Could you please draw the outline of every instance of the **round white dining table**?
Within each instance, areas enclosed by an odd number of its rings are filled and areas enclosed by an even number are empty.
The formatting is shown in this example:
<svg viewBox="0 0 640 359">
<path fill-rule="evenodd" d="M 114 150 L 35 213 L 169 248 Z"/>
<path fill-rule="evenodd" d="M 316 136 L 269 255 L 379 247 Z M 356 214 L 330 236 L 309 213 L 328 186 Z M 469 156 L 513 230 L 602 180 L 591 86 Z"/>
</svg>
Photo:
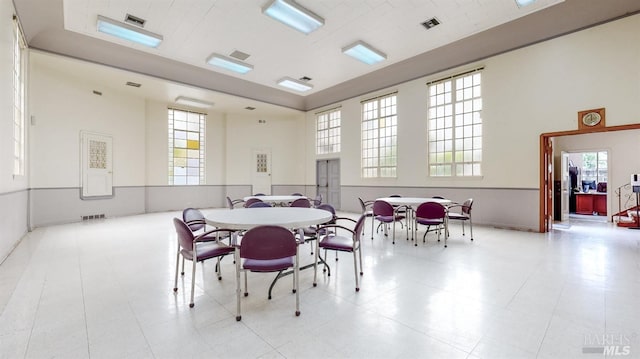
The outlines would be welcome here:
<svg viewBox="0 0 640 359">
<path fill-rule="evenodd" d="M 215 209 L 203 211 L 208 224 L 221 228 L 241 230 L 247 230 L 260 225 L 275 225 L 282 226 L 286 228 L 300 228 L 325 223 L 331 220 L 334 216 L 331 212 L 324 210 L 312 208 L 290 207 L 271 207 L 267 208 L 238 208 L 233 210 L 225 209 Z"/>
<path fill-rule="evenodd" d="M 287 203 L 295 201 L 295 200 L 303 198 L 308 199 L 308 198 L 304 196 L 290 195 L 263 195 L 259 196 L 249 196 L 242 198 L 245 202 L 249 200 L 254 198 L 262 200 L 264 202 L 279 204 L 280 203 Z"/>
<path fill-rule="evenodd" d="M 416 207 L 421 204 L 427 202 L 434 202 L 439 203 L 445 206 L 452 204 L 452 201 L 448 199 L 444 199 L 428 197 L 385 197 L 381 198 L 377 198 L 376 200 L 381 200 L 389 203 L 395 206 L 402 206 L 402 205 L 410 207 Z"/>
</svg>

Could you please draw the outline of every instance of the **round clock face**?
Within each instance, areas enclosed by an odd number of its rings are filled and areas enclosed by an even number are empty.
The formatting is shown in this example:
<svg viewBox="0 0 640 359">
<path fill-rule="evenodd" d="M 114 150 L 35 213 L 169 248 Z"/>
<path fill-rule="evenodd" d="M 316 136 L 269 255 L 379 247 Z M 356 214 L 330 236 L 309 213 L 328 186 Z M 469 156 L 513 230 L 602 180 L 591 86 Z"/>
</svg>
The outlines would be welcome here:
<svg viewBox="0 0 640 359">
<path fill-rule="evenodd" d="M 595 112 L 589 112 L 582 117 L 582 121 L 584 125 L 589 126 L 594 126 L 598 124 L 601 120 L 601 117 L 599 113 Z"/>
</svg>

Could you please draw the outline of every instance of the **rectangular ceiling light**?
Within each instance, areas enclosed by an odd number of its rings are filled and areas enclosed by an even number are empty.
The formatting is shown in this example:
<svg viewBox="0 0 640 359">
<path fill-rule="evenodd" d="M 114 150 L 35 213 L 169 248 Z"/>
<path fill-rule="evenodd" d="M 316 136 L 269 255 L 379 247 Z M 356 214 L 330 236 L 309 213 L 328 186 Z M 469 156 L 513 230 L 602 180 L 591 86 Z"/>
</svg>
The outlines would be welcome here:
<svg viewBox="0 0 640 359">
<path fill-rule="evenodd" d="M 312 89 L 313 87 L 311 84 L 288 77 L 284 77 L 277 82 L 278 85 L 297 91 L 302 92 L 304 92 Z"/>
<path fill-rule="evenodd" d="M 342 47 L 342 52 L 357 59 L 358 60 L 370 65 L 375 64 L 384 60 L 388 57 L 383 53 L 362 41 L 358 41 L 343 48 Z"/>
<path fill-rule="evenodd" d="M 307 9 L 298 4 L 292 0 L 271 0 L 262 10 L 262 12 L 270 17 L 306 34 L 310 33 L 324 25 L 324 19 Z"/>
<path fill-rule="evenodd" d="M 219 67 L 235 72 L 243 74 L 247 73 L 253 69 L 253 65 L 248 64 L 239 60 L 238 60 L 218 54 L 214 53 L 207 58 L 206 62 L 211 65 Z"/>
<path fill-rule="evenodd" d="M 214 103 L 212 102 L 197 99 L 183 96 L 179 96 L 175 99 L 175 103 L 193 107 L 204 108 L 214 107 Z"/>
<path fill-rule="evenodd" d="M 129 24 L 121 22 L 99 15 L 98 14 L 97 23 L 97 30 L 103 33 L 118 37 L 125 40 L 130 41 L 146 46 L 154 48 L 158 47 L 163 40 L 163 36 L 158 34 L 153 33 Z"/>
<path fill-rule="evenodd" d="M 537 0 L 515 0 L 516 3 L 518 7 L 522 8 L 523 7 L 533 4 Z"/>
</svg>

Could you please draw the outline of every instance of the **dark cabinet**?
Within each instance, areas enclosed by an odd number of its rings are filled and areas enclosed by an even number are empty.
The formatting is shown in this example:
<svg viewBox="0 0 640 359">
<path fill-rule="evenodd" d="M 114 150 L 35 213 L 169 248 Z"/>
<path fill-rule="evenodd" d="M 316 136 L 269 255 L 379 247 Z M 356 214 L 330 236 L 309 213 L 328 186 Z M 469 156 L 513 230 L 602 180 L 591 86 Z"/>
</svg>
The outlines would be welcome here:
<svg viewBox="0 0 640 359">
<path fill-rule="evenodd" d="M 576 193 L 576 213 L 581 214 L 594 215 L 594 214 L 606 216 L 607 214 L 607 197 L 605 193 Z"/>
</svg>

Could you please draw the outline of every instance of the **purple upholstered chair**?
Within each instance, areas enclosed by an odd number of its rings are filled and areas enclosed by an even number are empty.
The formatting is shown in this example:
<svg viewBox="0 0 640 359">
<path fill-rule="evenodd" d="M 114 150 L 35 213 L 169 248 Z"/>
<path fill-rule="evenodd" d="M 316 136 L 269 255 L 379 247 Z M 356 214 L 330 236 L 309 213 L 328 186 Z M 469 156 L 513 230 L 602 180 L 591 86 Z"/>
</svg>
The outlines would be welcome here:
<svg viewBox="0 0 640 359">
<path fill-rule="evenodd" d="M 437 231 L 439 242 L 442 228 L 445 227 L 446 215 L 446 208 L 442 204 L 435 202 L 426 202 L 419 205 L 416 210 L 415 214 L 416 230 L 419 224 L 428 226 L 423 236 L 423 244 L 426 240 L 426 236 L 429 231 L 431 226 L 437 227 L 432 231 Z M 445 232 L 445 247 L 447 247 L 446 240 L 447 235 Z M 415 244 L 417 247 L 417 238 Z"/>
<path fill-rule="evenodd" d="M 449 220 L 457 220 L 461 221 L 462 225 L 463 235 L 465 235 L 464 222 L 469 220 L 470 234 L 470 238 L 473 242 L 473 231 L 472 224 L 471 211 L 473 203 L 473 199 L 471 198 L 465 201 L 461 204 L 453 204 L 449 206 L 449 210 L 448 217 Z M 459 211 L 450 211 L 455 208 L 459 208 Z"/>
<path fill-rule="evenodd" d="M 240 204 L 244 202 L 242 199 L 239 199 L 233 200 L 228 196 L 226 197 L 228 208 L 230 209 L 234 209 L 237 204 Z"/>
<path fill-rule="evenodd" d="M 340 217 L 336 217 L 334 223 L 321 226 L 319 230 L 325 233 L 321 235 L 317 243 L 318 247 L 317 253 L 322 248 L 325 252 L 325 258 L 327 257 L 326 252 L 330 250 L 353 253 L 355 281 L 356 285 L 355 291 L 359 292 L 358 267 L 358 258 L 360 263 L 360 268 L 359 275 L 363 275 L 362 265 L 361 236 L 366 217 L 365 215 L 361 215 L 357 222 L 350 218 Z M 346 227 L 342 222 L 349 221 L 355 223 L 353 228 Z M 316 253 L 316 265 L 315 269 L 317 274 L 317 266 L 318 258 Z M 316 282 L 316 275 L 314 272 L 314 287 Z"/>
<path fill-rule="evenodd" d="M 273 207 L 268 203 L 260 200 L 252 203 L 247 207 L 249 208 L 260 208 Z"/>
<path fill-rule="evenodd" d="M 182 213 L 182 218 L 183 220 L 191 230 L 192 232 L 196 232 L 202 229 L 202 230 L 206 231 L 206 225 L 205 218 L 201 211 L 197 209 L 193 208 L 185 208 Z"/>
<path fill-rule="evenodd" d="M 395 244 L 395 223 L 404 219 L 405 219 L 405 215 L 397 213 L 399 209 L 405 206 L 395 207 L 395 209 L 392 205 L 385 201 L 380 200 L 376 200 L 373 204 L 373 214 L 374 218 L 382 223 L 384 227 L 385 236 L 388 236 L 387 223 L 393 223 L 392 243 Z M 407 227 L 407 239 L 408 237 L 408 225 Z"/>
<path fill-rule="evenodd" d="M 246 208 L 250 207 L 251 204 L 258 202 L 264 202 L 261 199 L 257 198 L 250 198 L 245 201 L 244 206 Z"/>
<path fill-rule="evenodd" d="M 218 259 L 216 270 L 219 280 L 222 279 L 221 274 L 220 259 L 226 255 L 234 252 L 234 248 L 219 241 L 212 241 L 211 239 L 224 234 L 224 238 L 230 236 L 233 231 L 226 229 L 216 229 L 205 232 L 196 237 L 186 223 L 178 218 L 174 218 L 173 220 L 177 235 L 178 241 L 178 247 L 176 259 L 176 267 L 174 287 L 174 292 L 178 292 L 178 271 L 181 255 L 183 259 L 183 270 L 182 274 L 184 274 L 184 259 L 192 261 L 191 290 L 190 308 L 194 306 L 194 295 L 196 264 L 203 261 L 214 258 Z"/>
<path fill-rule="evenodd" d="M 366 217 L 370 217 L 372 218 L 371 223 L 371 238 L 373 241 L 373 236 L 374 222 L 375 222 L 372 209 L 367 208 L 372 206 L 374 202 L 375 201 L 369 201 L 371 200 L 366 201 L 359 197 L 358 198 L 362 210 L 362 214 Z M 364 234 L 364 226 L 363 228 L 363 236 Z"/>
<path fill-rule="evenodd" d="M 244 271 L 244 277 L 245 287 L 244 296 L 248 296 L 247 277 L 247 271 L 265 273 L 280 272 L 293 267 L 294 283 L 293 291 L 296 295 L 296 308 L 295 315 L 300 316 L 299 303 L 299 293 L 298 289 L 299 277 L 299 266 L 297 254 L 297 249 L 298 243 L 293 233 L 284 227 L 271 225 L 264 225 L 255 227 L 245 232 L 241 241 L 238 256 L 240 260 L 236 260 L 237 302 L 237 313 L 236 320 L 241 321 L 241 286 L 240 273 Z"/>
<path fill-rule="evenodd" d="M 310 201 L 306 198 L 300 198 L 295 200 L 288 205 L 291 207 L 295 207 L 310 208 L 311 206 L 311 205 Z"/>
</svg>

